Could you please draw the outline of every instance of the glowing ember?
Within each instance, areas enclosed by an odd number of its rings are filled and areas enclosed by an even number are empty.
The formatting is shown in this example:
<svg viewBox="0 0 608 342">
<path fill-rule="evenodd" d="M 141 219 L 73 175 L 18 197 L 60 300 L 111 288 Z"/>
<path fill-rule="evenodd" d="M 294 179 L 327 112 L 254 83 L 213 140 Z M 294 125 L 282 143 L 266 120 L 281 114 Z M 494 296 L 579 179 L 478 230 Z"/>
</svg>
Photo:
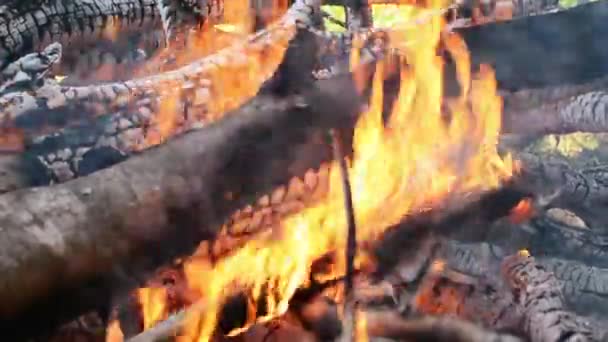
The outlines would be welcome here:
<svg viewBox="0 0 608 342">
<path fill-rule="evenodd" d="M 392 33 L 391 40 L 404 55 L 399 95 L 386 126 L 382 117 L 383 89 L 383 64 L 378 65 L 369 110 L 361 116 L 354 133 L 354 154 L 349 166 L 359 239 L 363 241 L 375 240 L 390 226 L 398 223 L 407 216 L 461 194 L 495 188 L 512 175 L 513 166 L 510 158 L 501 159 L 496 150 L 501 120 L 501 101 L 496 92 L 496 86 L 492 70 L 485 68 L 471 81 L 469 58 L 464 42 L 455 35 L 442 37 L 443 18 L 434 14 L 444 5 L 437 3 L 426 9 L 414 8 L 409 11 L 412 17 L 425 16 L 429 19 L 416 26 Z M 330 175 L 330 189 L 324 201 L 287 218 L 273 231 L 252 240 L 229 256 L 222 259 L 212 267 L 193 259 L 184 265 L 190 287 L 206 299 L 206 311 L 202 314 L 190 313 L 183 333 L 193 340 L 208 341 L 215 328 L 222 303 L 229 297 L 241 291 L 246 291 L 254 298 L 263 298 L 268 314 L 256 320 L 263 321 L 284 313 L 294 292 L 307 284 L 313 261 L 332 251 L 342 257 L 346 236 L 346 226 L 338 165 L 334 162 Z M 457 64 L 458 79 L 463 84 L 461 96 L 442 105 L 442 59 L 436 54 L 441 38 Z M 345 267 L 336 267 L 334 277 L 342 275 Z M 445 119 L 445 107 L 449 109 L 450 121 Z M 344 260 L 337 260 L 336 265 L 344 265 Z"/>
<path fill-rule="evenodd" d="M 531 256 L 530 252 L 526 249 L 523 249 L 519 250 L 517 254 L 523 257 L 529 257 Z"/>
<path fill-rule="evenodd" d="M 443 260 L 439 259 L 433 261 L 430 267 L 430 271 L 439 274 L 441 273 L 445 270 L 446 266 L 446 262 Z"/>
<path fill-rule="evenodd" d="M 511 209 L 509 217 L 510 221 L 515 224 L 519 224 L 524 222 L 528 220 L 534 216 L 535 212 L 532 199 L 526 198 L 520 201 L 515 207 Z"/>
</svg>

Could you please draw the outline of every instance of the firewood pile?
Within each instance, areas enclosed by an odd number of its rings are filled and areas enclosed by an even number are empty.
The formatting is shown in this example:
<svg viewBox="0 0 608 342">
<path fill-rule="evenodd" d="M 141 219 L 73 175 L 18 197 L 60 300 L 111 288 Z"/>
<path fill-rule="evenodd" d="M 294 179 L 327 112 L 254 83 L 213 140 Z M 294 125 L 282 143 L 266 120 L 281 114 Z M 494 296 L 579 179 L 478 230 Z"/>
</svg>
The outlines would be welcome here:
<svg viewBox="0 0 608 342">
<path fill-rule="evenodd" d="M 0 253 L 0 328 L 9 341 L 402 341 L 608 341 L 608 230 L 605 216 L 608 132 L 608 49 L 603 37 L 608 31 L 608 1 L 599 1 L 564 10 L 551 1 L 441 2 L 392 1 L 248 0 L 7 0 L 0 4 Z M 371 14 L 383 8 L 398 11 L 401 25 L 382 27 Z M 344 6 L 345 20 L 335 18 L 324 9 L 329 5 Z M 327 31 L 327 22 L 343 27 L 341 31 Z"/>
</svg>

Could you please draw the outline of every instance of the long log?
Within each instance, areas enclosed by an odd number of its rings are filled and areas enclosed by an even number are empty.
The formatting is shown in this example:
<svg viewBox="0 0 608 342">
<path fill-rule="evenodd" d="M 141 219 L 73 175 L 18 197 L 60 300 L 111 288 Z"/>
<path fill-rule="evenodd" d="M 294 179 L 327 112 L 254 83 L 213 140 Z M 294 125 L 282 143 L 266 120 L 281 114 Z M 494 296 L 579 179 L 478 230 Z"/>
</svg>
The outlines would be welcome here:
<svg viewBox="0 0 608 342">
<path fill-rule="evenodd" d="M 0 297 L 5 304 L 0 312 L 2 330 L 11 337 L 43 330 L 102 304 L 111 292 L 126 285 L 121 276 L 142 274 L 182 255 L 190 254 L 200 240 L 212 238 L 224 218 L 253 194 L 265 191 L 314 165 L 323 154 L 324 144 L 310 144 L 309 139 L 322 137 L 325 129 L 351 124 L 358 109 L 357 104 L 340 102 L 336 92 L 326 89 L 314 89 L 301 99 L 279 100 L 272 98 L 258 98 L 220 122 L 200 131 L 193 132 L 113 167 L 86 177 L 52 187 L 27 189 L 6 194 L 0 197 L 0 212 L 3 234 L 0 262 L 3 278 L 0 288 Z M 17 327 L 27 323 L 29 329 L 25 331 Z M 228 193 L 237 196 L 237 200 L 226 198 Z M 311 147 L 318 152 L 309 153 Z M 305 156 L 317 158 L 312 161 Z"/>
</svg>

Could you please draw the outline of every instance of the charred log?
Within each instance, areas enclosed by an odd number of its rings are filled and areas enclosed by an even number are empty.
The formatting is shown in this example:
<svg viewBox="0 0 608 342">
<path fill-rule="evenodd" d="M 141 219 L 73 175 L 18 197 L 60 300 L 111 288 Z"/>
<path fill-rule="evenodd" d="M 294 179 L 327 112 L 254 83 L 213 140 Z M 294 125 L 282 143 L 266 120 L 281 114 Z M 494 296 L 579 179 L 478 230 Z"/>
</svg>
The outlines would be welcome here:
<svg viewBox="0 0 608 342">
<path fill-rule="evenodd" d="M 4 282 L 0 293 L 6 304 L 2 313 L 3 329 L 8 337 L 39 331 L 71 318 L 106 301 L 112 290 L 124 285 L 119 274 L 140 274 L 182 255 L 191 253 L 198 241 L 211 238 L 224 217 L 247 200 L 247 195 L 266 190 L 273 185 L 286 183 L 286 173 L 303 172 L 315 163 L 302 157 L 301 147 L 320 130 L 343 125 L 346 120 L 325 113 L 339 106 L 347 117 L 358 111 L 349 104 L 339 104 L 330 99 L 333 95 L 314 92 L 302 100 L 257 99 L 227 119 L 207 129 L 189 134 L 163 146 L 96 174 L 54 187 L 18 191 L 2 196 L 5 237 L 1 262 Z M 27 321 L 30 328 L 26 333 L 14 323 Z M 237 195 L 237 199 L 227 200 L 226 193 Z M 157 246 L 162 240 L 163 246 L 160 256 Z M 271 158 L 268 162 L 260 163 L 263 158 Z M 55 312 L 60 305 L 62 316 Z M 180 231 L 179 238 L 175 237 L 176 228 Z M 324 153 L 311 153 L 317 158 Z"/>
<path fill-rule="evenodd" d="M 535 234 L 531 240 L 530 249 L 534 255 L 561 258 L 579 261 L 589 266 L 595 266 L 603 268 L 608 268 L 608 237 L 600 232 L 594 231 L 588 228 L 570 227 L 560 223 L 555 222 L 545 217 L 536 218 L 532 223 L 532 227 L 535 228 Z"/>
<path fill-rule="evenodd" d="M 606 310 L 608 303 L 608 269 L 592 266 L 579 262 L 551 257 L 539 257 L 537 262 L 555 275 L 555 276 L 561 283 L 561 287 L 567 307 L 583 315 L 593 315 L 601 317 L 608 317 L 608 310 Z"/>
<path fill-rule="evenodd" d="M 500 278 L 491 276 L 496 270 L 487 268 L 487 264 L 481 267 L 487 271 L 471 277 L 446 276 L 451 272 L 432 274 L 426 278 L 414 300 L 414 307 L 419 311 L 430 314 L 448 314 L 475 321 L 494 329 L 523 332 L 532 341 L 585 341 L 598 340 L 605 332 L 597 326 L 593 326 L 592 322 L 571 312 L 561 290 L 568 288 L 551 273 L 542 266 L 543 261 L 536 262 L 533 258 L 517 254 L 502 260 L 502 274 Z M 460 245 L 443 255 L 448 266 L 475 272 L 471 267 L 471 263 L 454 257 L 454 249 L 462 249 L 460 256 L 472 253 L 479 259 L 472 263 L 485 264 L 478 245 Z M 572 276 L 561 273 L 566 284 L 573 285 L 580 290 L 585 291 L 581 283 L 572 281 Z"/>
<path fill-rule="evenodd" d="M 517 158 L 522 161 L 522 171 L 517 181 L 522 188 L 526 188 L 537 194 L 550 194 L 559 190 L 558 196 L 553 201 L 554 205 L 570 208 L 580 208 L 592 204 L 597 205 L 600 209 L 606 201 L 606 167 L 602 165 L 590 167 L 577 167 L 562 158 L 551 156 L 541 156 L 529 153 L 518 153 Z"/>
<path fill-rule="evenodd" d="M 554 274 L 559 283 L 567 308 L 583 316 L 593 316 L 606 317 L 606 310 L 608 289 L 606 287 L 606 279 L 607 269 L 553 256 L 546 255 L 535 257 L 536 263 Z M 507 254 L 504 249 L 493 244 L 481 243 L 465 243 L 449 240 L 444 243 L 438 256 L 446 262 L 447 267 L 474 277 L 485 277 L 489 274 L 493 274 L 500 267 L 500 263 Z M 526 246 L 522 245 L 508 246 L 512 249 L 522 248 Z"/>
<path fill-rule="evenodd" d="M 575 132 L 579 131 L 599 133 L 608 131 L 608 95 L 602 90 L 598 90 L 575 96 L 561 99 L 553 102 L 545 103 L 535 108 L 529 108 L 521 110 L 506 111 L 509 115 L 504 117 L 505 130 L 522 134 L 534 135 L 543 134 L 562 134 Z"/>
<path fill-rule="evenodd" d="M 534 258 L 517 254 L 506 258 L 502 266 L 503 276 L 509 285 L 523 314 L 523 328 L 533 341 L 592 341 L 594 337 L 590 325 L 567 309 L 560 286 L 555 276 L 536 263 Z"/>
<path fill-rule="evenodd" d="M 415 246 L 430 233 L 448 236 L 467 224 L 482 222 L 490 223 L 502 217 L 508 216 L 511 210 L 520 200 L 531 195 L 530 194 L 511 188 L 507 185 L 501 189 L 487 192 L 475 199 L 471 198 L 457 203 L 451 203 L 451 207 L 446 207 L 417 215 L 410 220 L 406 220 L 401 224 L 391 228 L 385 233 L 381 240 L 374 245 L 375 256 L 379 265 L 376 276 L 380 278 L 393 270 L 400 260 L 404 258 L 404 253 L 415 253 Z"/>
</svg>

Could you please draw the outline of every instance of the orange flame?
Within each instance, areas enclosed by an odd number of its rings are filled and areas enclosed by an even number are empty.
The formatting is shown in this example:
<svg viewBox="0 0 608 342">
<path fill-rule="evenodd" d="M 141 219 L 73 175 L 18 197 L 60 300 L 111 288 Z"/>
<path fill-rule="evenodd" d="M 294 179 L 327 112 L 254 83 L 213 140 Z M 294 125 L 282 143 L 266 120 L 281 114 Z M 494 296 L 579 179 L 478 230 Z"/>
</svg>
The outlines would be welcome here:
<svg viewBox="0 0 608 342">
<path fill-rule="evenodd" d="M 355 332 L 355 339 L 354 337 L 355 342 L 368 342 L 369 338 L 367 330 L 367 317 L 364 312 L 359 309 L 358 308 L 355 312 L 356 318 L 355 323 L 356 321 Z"/>
<path fill-rule="evenodd" d="M 166 314 L 166 302 L 167 296 L 166 289 L 162 287 L 156 287 L 140 288 L 137 292 L 138 298 L 142 308 L 144 330 L 150 328 L 157 322 L 164 318 Z"/>
<path fill-rule="evenodd" d="M 114 320 L 112 321 L 111 321 L 107 328 L 105 342 L 123 342 L 124 340 L 124 336 L 121 329 L 119 320 Z"/>
<path fill-rule="evenodd" d="M 471 78 L 469 56 L 463 41 L 456 35 L 444 36 L 443 41 L 457 63 L 458 80 L 463 84 L 461 96 L 446 103 L 451 119 L 446 121 L 442 101 L 442 59 L 435 52 L 442 38 L 443 18 L 433 14 L 444 4 L 434 3 L 427 9 L 416 8 L 411 11 L 411 16 L 427 15 L 428 20 L 412 28 L 392 33 L 391 42 L 400 42 L 396 46 L 403 54 L 400 89 L 390 117 L 385 125 L 382 115 L 383 103 L 383 65 L 379 63 L 374 80 L 370 106 L 356 125 L 353 142 L 354 152 L 349 168 L 359 239 L 364 242 L 377 239 L 386 228 L 402 221 L 404 217 L 459 194 L 496 188 L 513 173 L 513 164 L 509 156 L 501 159 L 496 149 L 501 120 L 502 101 L 497 94 L 493 71 L 488 67 L 482 68 L 476 77 Z M 346 228 L 339 168 L 336 161 L 330 171 L 330 188 L 326 198 L 321 202 L 285 219 L 279 227 L 260 235 L 212 266 L 192 259 L 184 264 L 189 286 L 206 299 L 205 313 L 189 312 L 184 334 L 197 341 L 208 341 L 214 332 L 220 308 L 225 299 L 239 291 L 247 291 L 252 297 L 259 298 L 263 293 L 268 315 L 256 319 L 263 321 L 281 314 L 287 310 L 290 299 L 298 288 L 307 285 L 312 263 L 328 252 L 337 251 L 336 255 L 342 256 L 346 238 Z M 343 274 L 345 267 L 335 268 L 336 277 Z M 338 260 L 336 265 L 344 265 L 344 260 Z"/>
</svg>

